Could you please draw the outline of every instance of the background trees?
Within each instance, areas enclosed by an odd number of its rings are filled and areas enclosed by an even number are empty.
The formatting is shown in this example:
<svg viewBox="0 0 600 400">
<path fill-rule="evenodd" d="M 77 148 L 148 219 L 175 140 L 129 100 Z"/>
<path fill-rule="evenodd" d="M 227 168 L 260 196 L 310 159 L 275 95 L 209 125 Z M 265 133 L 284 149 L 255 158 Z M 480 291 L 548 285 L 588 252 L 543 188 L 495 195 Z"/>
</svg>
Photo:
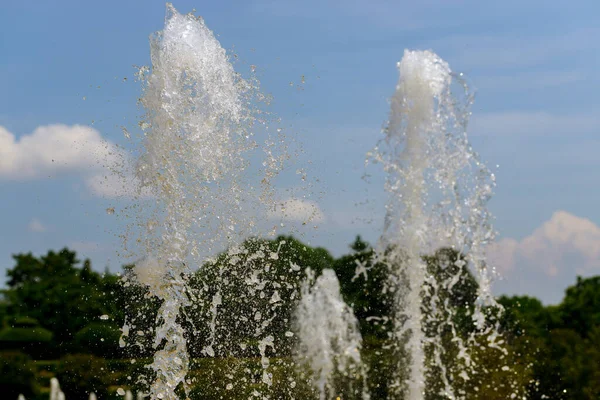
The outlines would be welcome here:
<svg viewBox="0 0 600 400">
<path fill-rule="evenodd" d="M 67 390 L 76 396 L 92 389 L 99 391 L 112 382 L 128 385 L 127 377 L 142 369 L 152 351 L 151 343 L 158 301 L 150 296 L 145 288 L 136 284 L 130 266 L 124 266 L 121 276 L 107 272 L 97 273 L 88 260 L 81 262 L 72 250 L 63 249 L 38 256 L 27 253 L 14 255 L 14 265 L 7 270 L 7 285 L 0 298 L 0 393 L 26 393 L 32 398 L 39 394 L 50 374 L 59 375 Z M 326 249 L 309 246 L 290 236 L 282 236 L 271 240 L 254 238 L 248 240 L 236 249 L 230 249 L 200 268 L 189 280 L 195 294 L 190 309 L 186 310 L 190 349 L 196 366 L 213 362 L 215 370 L 230 371 L 225 365 L 253 365 L 257 342 L 267 331 L 276 336 L 277 352 L 268 355 L 286 358 L 291 354 L 295 339 L 285 334 L 291 329 L 299 288 L 308 266 L 318 275 L 325 268 L 332 268 L 338 277 L 343 298 L 353 309 L 358 319 L 364 343 L 364 358 L 371 368 L 369 383 L 373 398 L 386 398 L 390 376 L 402 355 L 389 352 L 389 319 L 393 312 L 388 283 L 389 267 L 378 258 L 370 245 L 357 236 L 345 255 L 335 259 Z M 501 315 L 489 309 L 490 321 L 499 325 L 507 352 L 502 357 L 485 344 L 486 337 L 473 338 L 474 327 L 470 316 L 476 299 L 477 283 L 466 266 L 460 262 L 463 256 L 451 249 L 441 249 L 423 258 L 432 278 L 424 289 L 423 311 L 426 317 L 435 315 L 426 325 L 426 334 L 448 336 L 443 349 L 446 365 L 458 375 L 463 368 L 455 359 L 457 348 L 452 335 L 460 337 L 484 370 L 465 385 L 456 384 L 469 398 L 502 399 L 515 391 L 516 385 L 525 389 L 528 399 L 600 399 L 600 277 L 580 278 L 568 289 L 560 305 L 546 306 L 536 299 L 526 296 L 502 296 L 497 301 L 506 309 Z M 124 349 L 119 345 L 120 329 L 126 321 L 131 333 L 124 339 L 131 345 Z M 435 378 L 431 383 L 427 399 L 437 399 Z M 210 344 L 217 358 L 203 361 Z M 214 338 L 208 328 L 216 308 Z M 447 320 L 452 320 L 458 331 L 450 334 Z M 438 284 L 458 277 L 451 287 Z M 130 363 L 131 358 L 143 360 Z"/>
</svg>

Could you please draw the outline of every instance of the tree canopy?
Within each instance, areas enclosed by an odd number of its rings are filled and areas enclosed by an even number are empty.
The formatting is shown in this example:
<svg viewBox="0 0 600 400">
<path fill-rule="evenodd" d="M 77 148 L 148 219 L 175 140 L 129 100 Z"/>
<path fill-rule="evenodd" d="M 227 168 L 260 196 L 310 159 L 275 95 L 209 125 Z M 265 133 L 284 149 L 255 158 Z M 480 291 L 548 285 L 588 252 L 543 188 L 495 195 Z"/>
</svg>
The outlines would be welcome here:
<svg viewBox="0 0 600 400">
<path fill-rule="evenodd" d="M 270 351 L 269 356 L 286 358 L 292 354 L 295 338 L 290 334 L 300 287 L 309 267 L 317 275 L 326 268 L 333 269 L 340 283 L 341 294 L 356 315 L 364 342 L 364 358 L 373 371 L 369 384 L 374 398 L 386 398 L 392 367 L 402 355 L 389 353 L 390 319 L 394 312 L 389 283 L 390 268 L 359 235 L 350 245 L 348 253 L 336 258 L 323 248 L 310 246 L 291 236 L 281 236 L 274 239 L 251 238 L 235 248 L 228 249 L 188 277 L 193 295 L 191 306 L 184 312 L 190 351 L 195 360 L 215 355 L 215 362 L 257 356 L 257 342 L 268 332 L 278 344 L 276 351 Z M 514 385 L 520 385 L 529 399 L 596 399 L 600 397 L 600 277 L 579 278 L 566 291 L 563 301 L 557 306 L 547 306 L 530 296 L 500 296 L 497 301 L 504 309 L 503 314 L 490 309 L 490 321 L 497 324 L 505 344 L 505 353 L 499 357 L 498 352 L 485 344 L 485 336 L 475 338 L 471 315 L 477 296 L 477 283 L 462 255 L 447 247 L 422 257 L 430 277 L 423 289 L 423 307 L 426 335 L 443 335 L 444 362 L 456 381 L 453 385 L 476 398 L 502 399 L 514 392 Z M 64 377 L 71 393 L 81 393 L 107 384 L 118 375 L 99 376 L 111 359 L 148 357 L 153 353 L 152 340 L 159 300 L 151 296 L 146 288 L 134 282 L 132 266 L 124 266 L 121 275 L 93 270 L 89 260 L 79 260 L 75 252 L 66 248 L 39 256 L 27 253 L 13 255 L 14 265 L 7 270 L 7 286 L 0 299 L 0 358 L 2 371 L 14 371 L 18 379 L 8 378 L 0 381 L 0 391 L 11 394 L 16 390 L 34 395 L 40 390 L 31 359 L 61 359 L 57 373 Z M 463 366 L 458 360 L 458 348 L 453 337 L 459 337 L 472 352 L 473 357 L 485 370 L 464 386 L 459 378 Z M 426 399 L 439 399 L 439 382 L 431 378 Z M 120 329 L 126 322 L 132 332 L 124 338 L 128 346 L 124 350 L 120 344 Z M 68 379 L 69 367 L 80 365 L 81 373 Z"/>
</svg>

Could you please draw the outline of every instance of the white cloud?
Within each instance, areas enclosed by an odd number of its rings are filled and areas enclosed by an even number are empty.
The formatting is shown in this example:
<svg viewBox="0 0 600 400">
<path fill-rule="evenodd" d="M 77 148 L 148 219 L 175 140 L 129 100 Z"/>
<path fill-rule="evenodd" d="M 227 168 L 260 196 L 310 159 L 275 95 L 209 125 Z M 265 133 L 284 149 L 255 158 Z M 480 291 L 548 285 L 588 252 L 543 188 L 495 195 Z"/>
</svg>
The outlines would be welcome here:
<svg viewBox="0 0 600 400">
<path fill-rule="evenodd" d="M 316 202 L 309 200 L 293 198 L 289 198 L 282 201 L 277 202 L 275 210 L 269 211 L 268 217 L 272 219 L 281 219 L 286 221 L 307 223 L 310 222 L 319 223 L 325 221 L 325 216 Z"/>
<path fill-rule="evenodd" d="M 574 281 L 576 275 L 588 276 L 600 273 L 600 227 L 588 219 L 578 217 L 564 211 L 557 211 L 552 215 L 551 219 L 544 223 L 531 234 L 519 241 L 512 238 L 505 238 L 488 248 L 488 258 L 491 264 L 495 265 L 505 278 L 507 287 L 515 283 L 527 293 L 536 294 L 547 299 L 554 299 L 562 293 L 550 293 L 544 290 L 550 287 L 562 286 L 562 290 Z"/>
<path fill-rule="evenodd" d="M 89 190 L 96 195 L 110 198 L 124 196 L 130 197 L 136 195 L 138 183 L 130 172 L 125 172 L 129 165 L 129 159 L 126 153 L 116 145 L 104 139 L 96 129 L 87 126 L 55 124 L 37 127 L 32 133 L 19 138 L 0 125 L 0 179 L 18 181 L 38 179 L 59 174 L 75 174 L 83 177 Z M 119 175 L 116 171 L 123 171 L 126 175 Z"/>
<path fill-rule="evenodd" d="M 0 126 L 0 177 L 13 180 L 37 179 L 55 173 L 71 171 L 97 171 L 104 166 L 113 167 L 122 159 L 122 154 L 115 145 L 103 139 L 98 131 L 90 127 L 78 125 L 70 126 L 58 124 L 38 127 L 30 134 L 17 139 L 15 135 Z"/>
<path fill-rule="evenodd" d="M 38 233 L 46 232 L 48 229 L 39 219 L 35 218 L 33 218 L 28 225 L 28 227 L 29 231 L 33 232 Z"/>
<path fill-rule="evenodd" d="M 148 188 L 141 188 L 139 180 L 131 174 L 124 175 L 115 173 L 110 173 L 106 175 L 99 174 L 94 175 L 86 179 L 86 185 L 91 192 L 92 193 L 98 196 L 107 198 L 130 197 L 143 197 L 145 198 L 153 196 Z"/>
</svg>

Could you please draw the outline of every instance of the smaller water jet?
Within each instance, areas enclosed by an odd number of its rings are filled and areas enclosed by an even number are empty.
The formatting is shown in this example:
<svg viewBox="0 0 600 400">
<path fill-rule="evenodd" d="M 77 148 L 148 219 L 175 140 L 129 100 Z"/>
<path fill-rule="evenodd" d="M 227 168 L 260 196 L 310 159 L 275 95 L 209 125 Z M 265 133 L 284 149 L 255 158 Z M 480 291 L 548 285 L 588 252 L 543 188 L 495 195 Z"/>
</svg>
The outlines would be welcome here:
<svg viewBox="0 0 600 400">
<path fill-rule="evenodd" d="M 57 378 L 54 377 L 50 379 L 50 394 L 49 399 L 52 400 L 65 400 L 65 396 L 63 392 L 61 391 L 59 382 Z"/>
<path fill-rule="evenodd" d="M 361 359 L 362 339 L 358 326 L 358 322 L 352 310 L 344 301 L 341 296 L 339 283 L 334 271 L 326 268 L 316 280 L 313 270 L 306 269 L 306 277 L 301 288 L 301 299 L 296 310 L 295 323 L 298 340 L 298 353 L 297 357 L 299 364 L 307 366 L 311 370 L 313 383 L 317 389 L 321 400 L 337 397 L 340 393 L 335 391 L 341 389 L 335 386 L 336 376 L 350 376 L 355 383 L 355 388 L 363 392 L 358 395 L 364 400 L 369 399 L 366 384 L 366 369 Z"/>
</svg>

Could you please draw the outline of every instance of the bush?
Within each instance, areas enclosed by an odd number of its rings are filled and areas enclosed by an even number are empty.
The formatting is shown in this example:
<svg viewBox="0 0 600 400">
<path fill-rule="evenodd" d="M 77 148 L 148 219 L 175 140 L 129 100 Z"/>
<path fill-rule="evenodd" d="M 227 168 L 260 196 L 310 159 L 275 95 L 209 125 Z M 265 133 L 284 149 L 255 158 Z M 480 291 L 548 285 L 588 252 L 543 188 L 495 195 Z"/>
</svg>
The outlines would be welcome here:
<svg viewBox="0 0 600 400">
<path fill-rule="evenodd" d="M 91 355 L 83 354 L 74 354 L 63 357 L 60 361 L 57 371 L 56 376 L 67 399 L 88 399 L 89 393 L 93 392 L 97 394 L 99 398 L 104 398 L 108 395 L 107 390 L 112 381 L 112 377 L 105 360 Z"/>
<path fill-rule="evenodd" d="M 27 398 L 33 397 L 39 392 L 36 384 L 35 377 L 30 357 L 23 353 L 15 351 L 0 352 L 0 392 L 3 398 L 9 398 L 16 399 L 19 394 L 23 394 Z"/>
<path fill-rule="evenodd" d="M 118 327 L 110 324 L 93 322 L 88 325 L 75 334 L 74 341 L 76 352 L 87 353 L 106 358 L 111 358 L 120 357 L 122 352 L 119 346 L 119 340 L 121 333 Z"/>
<path fill-rule="evenodd" d="M 52 351 L 52 347 L 51 343 L 53 335 L 50 331 L 39 326 L 23 326 L 15 325 L 15 327 L 6 327 L 0 331 L 0 349 L 7 350 L 17 350 L 22 351 L 35 358 L 41 358 L 51 355 Z"/>
</svg>

